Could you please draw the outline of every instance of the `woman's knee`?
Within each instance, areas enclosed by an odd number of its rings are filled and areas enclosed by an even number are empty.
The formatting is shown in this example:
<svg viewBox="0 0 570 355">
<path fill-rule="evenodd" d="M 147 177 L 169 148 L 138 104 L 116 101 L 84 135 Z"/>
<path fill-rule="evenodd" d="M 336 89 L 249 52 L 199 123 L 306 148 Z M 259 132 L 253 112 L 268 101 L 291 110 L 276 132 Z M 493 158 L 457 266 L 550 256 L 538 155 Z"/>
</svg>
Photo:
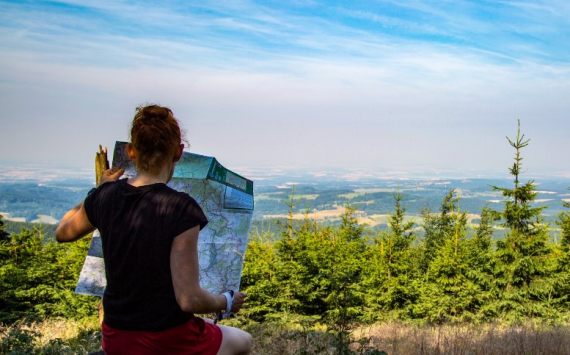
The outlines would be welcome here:
<svg viewBox="0 0 570 355">
<path fill-rule="evenodd" d="M 253 344 L 252 338 L 250 334 L 240 329 L 221 325 L 219 326 L 222 331 L 223 338 L 222 339 L 222 343 L 218 355 L 227 355 L 250 354 Z"/>
<path fill-rule="evenodd" d="M 243 348 L 247 350 L 247 354 L 248 353 L 251 351 L 253 344 L 252 336 L 248 332 L 242 331 L 243 332 L 242 339 L 243 344 Z"/>
</svg>

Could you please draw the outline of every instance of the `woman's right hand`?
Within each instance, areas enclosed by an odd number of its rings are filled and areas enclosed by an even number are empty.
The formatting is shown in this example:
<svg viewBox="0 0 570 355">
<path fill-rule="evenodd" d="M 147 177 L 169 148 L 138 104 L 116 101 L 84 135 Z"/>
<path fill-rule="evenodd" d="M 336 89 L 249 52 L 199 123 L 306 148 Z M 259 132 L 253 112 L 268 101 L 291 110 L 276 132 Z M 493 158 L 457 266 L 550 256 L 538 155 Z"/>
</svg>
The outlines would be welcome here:
<svg viewBox="0 0 570 355">
<path fill-rule="evenodd" d="M 101 176 L 100 185 L 106 182 L 110 182 L 118 180 L 123 174 L 125 170 L 121 168 L 114 172 L 110 169 L 105 170 L 102 174 Z"/>
<path fill-rule="evenodd" d="M 235 292 L 234 295 L 234 299 L 233 306 L 231 310 L 232 313 L 237 313 L 242 308 L 245 301 L 245 299 L 247 296 L 247 294 L 243 292 Z"/>
</svg>

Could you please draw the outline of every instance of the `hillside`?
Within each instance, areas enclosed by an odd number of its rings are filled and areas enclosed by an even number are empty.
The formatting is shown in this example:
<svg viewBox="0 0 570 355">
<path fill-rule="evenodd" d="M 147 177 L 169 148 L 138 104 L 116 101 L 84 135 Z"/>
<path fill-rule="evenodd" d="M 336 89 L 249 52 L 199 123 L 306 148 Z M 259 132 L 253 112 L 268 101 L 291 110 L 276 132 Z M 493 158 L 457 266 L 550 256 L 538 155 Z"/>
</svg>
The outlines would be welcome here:
<svg viewBox="0 0 570 355">
<path fill-rule="evenodd" d="M 485 204 L 497 210 L 502 208 L 502 198 L 499 192 L 493 192 L 491 186 L 509 186 L 512 181 L 505 179 L 412 179 L 407 180 L 371 178 L 352 181 L 333 174 L 316 177 L 312 175 L 292 171 L 287 174 L 270 176 L 254 182 L 255 207 L 254 220 L 283 217 L 289 212 L 285 200 L 294 195 L 296 203 L 294 210 L 297 218 L 303 218 L 308 213 L 309 218 L 327 222 L 336 222 L 347 204 L 357 209 L 359 221 L 372 226 L 386 226 L 387 215 L 393 208 L 393 194 L 399 191 L 404 197 L 402 203 L 410 217 L 418 217 L 423 209 L 436 209 L 444 195 L 451 189 L 455 189 L 460 199 L 460 209 L 470 214 L 470 222 L 476 222 Z M 9 218 L 22 218 L 29 222 L 37 220 L 40 215 L 48 216 L 59 221 L 64 213 L 84 198 L 92 183 L 87 180 L 77 179 L 61 183 L 17 182 L 0 182 L 0 213 L 10 213 Z M 562 201 L 570 199 L 568 179 L 544 179 L 536 182 L 538 194 L 535 205 L 548 207 L 543 211 L 547 222 L 553 222 L 562 208 Z M 50 223 L 49 218 L 43 217 L 43 224 Z"/>
</svg>

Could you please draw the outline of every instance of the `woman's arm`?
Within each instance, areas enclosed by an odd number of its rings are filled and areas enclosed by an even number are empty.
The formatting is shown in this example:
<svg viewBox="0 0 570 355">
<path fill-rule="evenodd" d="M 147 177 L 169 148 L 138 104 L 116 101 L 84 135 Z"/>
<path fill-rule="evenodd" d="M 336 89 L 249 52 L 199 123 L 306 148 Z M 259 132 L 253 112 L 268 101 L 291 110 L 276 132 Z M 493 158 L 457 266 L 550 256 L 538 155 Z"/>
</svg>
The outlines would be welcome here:
<svg viewBox="0 0 570 355">
<path fill-rule="evenodd" d="M 94 231 L 95 227 L 90 222 L 86 214 L 82 201 L 81 203 L 80 203 L 65 214 L 56 230 L 56 238 L 58 242 L 72 242 L 77 240 Z"/>
<path fill-rule="evenodd" d="M 199 225 L 182 233 L 175 238 L 172 245 L 170 261 L 173 283 L 176 299 L 183 311 L 191 313 L 197 313 L 201 314 L 217 312 L 226 309 L 226 297 L 223 295 L 215 295 L 201 288 L 199 284 L 198 239 Z M 246 293 L 236 292 L 234 295 L 234 303 L 233 312 L 237 312 L 242 307 Z"/>
<path fill-rule="evenodd" d="M 77 240 L 94 231 L 95 227 L 90 222 L 87 216 L 83 205 L 84 201 L 80 203 L 65 214 L 56 230 L 56 238 L 58 242 L 72 242 Z M 103 171 L 101 178 L 101 184 L 111 181 L 115 181 L 124 173 L 124 169 L 120 169 L 113 173 L 110 169 Z"/>
</svg>

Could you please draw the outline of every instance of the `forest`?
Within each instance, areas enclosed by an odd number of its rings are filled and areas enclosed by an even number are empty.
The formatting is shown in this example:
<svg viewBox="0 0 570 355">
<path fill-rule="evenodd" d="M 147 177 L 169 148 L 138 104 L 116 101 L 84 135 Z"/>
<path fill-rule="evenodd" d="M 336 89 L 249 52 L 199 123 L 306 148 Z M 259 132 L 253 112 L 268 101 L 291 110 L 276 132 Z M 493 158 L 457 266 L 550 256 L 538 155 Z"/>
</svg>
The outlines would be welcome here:
<svg viewBox="0 0 570 355">
<path fill-rule="evenodd" d="M 362 335 L 362 329 L 379 329 L 387 324 L 400 324 L 425 342 L 425 354 L 498 354 L 539 353 L 499 350 L 449 351 L 451 345 L 433 345 L 434 337 L 416 335 L 431 329 L 471 329 L 468 338 L 483 336 L 499 338 L 508 334 L 522 342 L 535 338 L 541 353 L 562 354 L 570 352 L 568 325 L 570 315 L 570 202 L 564 202 L 564 209 L 554 222 L 558 230 L 556 239 L 549 233 L 553 227 L 543 219 L 546 207 L 534 204 L 537 194 L 535 181 L 522 181 L 522 151 L 529 143 L 520 132 L 509 142 L 514 151 L 514 163 L 509 169 L 513 183 L 509 186 L 493 186 L 505 199 L 500 209 L 483 208 L 477 226 L 467 224 L 467 213 L 461 209 L 461 199 L 452 188 L 444 194 L 438 208 L 423 208 L 421 227 L 405 218 L 405 194 L 392 193 L 393 203 L 386 230 L 374 230 L 358 223 L 355 208 L 347 205 L 339 224 L 323 224 L 311 219 L 297 220 L 292 217 L 300 199 L 291 193 L 284 202 L 288 211 L 287 217 L 279 220 L 276 231 L 252 230 L 246 254 L 241 287 L 248 295 L 247 304 L 237 318 L 229 321 L 251 331 L 256 342 L 255 353 L 336 354 L 413 354 L 391 344 L 392 351 L 371 332 Z M 75 343 L 59 338 L 41 342 L 39 331 L 24 327 L 29 323 L 61 318 L 73 322 L 94 318 L 97 313 L 98 298 L 74 295 L 74 288 L 89 244 L 89 238 L 65 246 L 46 239 L 41 228 L 24 229 L 19 233 L 7 233 L 0 218 L 0 322 L 2 326 L 0 353 L 60 353 L 64 349 L 70 353 L 84 353 L 98 349 L 100 337 L 96 326 L 85 327 L 72 323 L 82 331 L 75 335 Z M 493 329 L 498 324 L 505 327 L 482 335 L 481 329 Z M 455 339 L 462 339 L 459 331 L 453 330 Z M 275 344 L 282 344 L 283 350 L 276 350 Z M 542 334 L 552 341 L 542 341 Z M 478 338 L 483 343 L 495 344 Z"/>
</svg>

